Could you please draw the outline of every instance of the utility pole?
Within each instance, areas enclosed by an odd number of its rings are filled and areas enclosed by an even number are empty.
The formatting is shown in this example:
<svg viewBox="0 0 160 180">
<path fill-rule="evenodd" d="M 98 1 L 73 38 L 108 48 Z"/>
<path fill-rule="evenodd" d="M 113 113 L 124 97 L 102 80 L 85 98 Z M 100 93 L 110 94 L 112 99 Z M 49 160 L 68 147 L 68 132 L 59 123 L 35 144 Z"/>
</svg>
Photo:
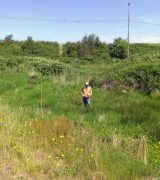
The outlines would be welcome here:
<svg viewBox="0 0 160 180">
<path fill-rule="evenodd" d="M 41 109 L 41 117 L 43 120 L 43 89 L 42 78 L 42 74 L 41 76 L 41 81 L 40 85 L 41 93 L 41 103 L 40 101 Z"/>
<path fill-rule="evenodd" d="M 130 8 L 131 4 L 130 0 L 128 2 L 128 59 L 130 56 Z"/>
</svg>

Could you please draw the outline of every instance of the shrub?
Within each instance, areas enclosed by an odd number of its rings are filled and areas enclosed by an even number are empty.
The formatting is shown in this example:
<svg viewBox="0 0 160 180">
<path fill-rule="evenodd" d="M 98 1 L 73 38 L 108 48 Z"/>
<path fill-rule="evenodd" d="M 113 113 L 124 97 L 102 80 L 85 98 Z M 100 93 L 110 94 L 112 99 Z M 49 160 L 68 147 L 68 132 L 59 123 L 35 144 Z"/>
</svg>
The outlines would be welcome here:
<svg viewBox="0 0 160 180">
<path fill-rule="evenodd" d="M 121 38 L 118 38 L 114 40 L 113 45 L 112 43 L 109 47 L 109 52 L 111 56 L 111 57 L 116 58 L 125 59 L 127 56 L 127 42 Z"/>
<path fill-rule="evenodd" d="M 72 74 L 77 73 L 78 69 L 77 71 L 76 69 L 71 67 L 71 66 L 61 62 L 47 58 L 30 56 L 15 56 L 11 57 L 0 57 L 0 70 L 15 71 L 26 71 L 26 72 L 30 71 L 34 70 L 33 71 L 41 73 L 44 75 L 60 75 L 65 73 L 66 74 Z"/>
<path fill-rule="evenodd" d="M 60 55 L 60 50 L 59 45 L 57 42 L 53 42 L 35 41 L 31 38 L 33 37 L 28 37 L 26 41 L 16 41 L 12 39 L 13 37 L 12 35 L 8 35 L 5 39 L 0 41 L 0 55 L 6 56 L 11 55 L 11 56 L 16 55 L 34 55 L 39 56 L 48 57 L 52 58 L 57 57 Z"/>
<path fill-rule="evenodd" d="M 99 78 L 101 75 L 102 79 L 103 80 L 96 80 L 98 81 L 100 85 L 104 85 L 108 83 L 112 85 L 112 89 L 120 87 L 120 90 L 125 88 L 137 90 L 142 92 L 148 94 L 148 95 L 157 90 L 160 90 L 160 65 L 159 61 L 147 62 L 141 62 L 133 63 L 135 62 L 124 61 L 126 62 L 113 63 L 108 66 L 104 71 L 102 76 L 102 73 L 97 76 Z"/>
<path fill-rule="evenodd" d="M 83 38 L 80 42 L 76 42 L 72 43 L 70 42 L 66 43 L 63 47 L 63 55 L 69 57 L 78 57 L 82 59 L 92 61 L 91 58 L 100 57 L 103 59 L 108 56 L 108 51 L 107 53 L 108 45 L 106 44 L 101 42 L 98 36 L 94 35 L 95 34 L 91 34 L 83 37 Z"/>
<path fill-rule="evenodd" d="M 74 43 L 68 42 L 63 46 L 63 55 L 69 57 L 78 57 L 78 43 Z"/>
<path fill-rule="evenodd" d="M 136 65 L 132 67 L 127 69 L 127 70 L 123 72 L 123 77 L 125 80 L 125 84 L 128 85 L 134 86 L 137 90 L 144 92 L 147 94 L 152 94 L 150 93 L 156 90 L 156 89 L 160 89 L 160 65 L 156 65 L 152 63 L 148 63 L 146 64 L 140 65 Z"/>
</svg>

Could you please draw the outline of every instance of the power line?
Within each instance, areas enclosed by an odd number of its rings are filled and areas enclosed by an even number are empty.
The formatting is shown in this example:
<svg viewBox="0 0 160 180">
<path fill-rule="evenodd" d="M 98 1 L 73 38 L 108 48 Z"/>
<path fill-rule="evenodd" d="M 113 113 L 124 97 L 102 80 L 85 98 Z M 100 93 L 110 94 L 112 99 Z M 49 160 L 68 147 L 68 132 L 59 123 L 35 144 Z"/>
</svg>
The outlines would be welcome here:
<svg viewBox="0 0 160 180">
<path fill-rule="evenodd" d="M 0 19 L 5 20 L 9 20 L 26 21 L 42 22 L 46 22 L 63 23 L 110 23 L 123 22 L 127 22 L 127 19 L 101 19 L 103 20 L 98 19 L 90 20 L 74 19 L 57 19 L 41 18 L 25 17 L 14 17 L 0 16 Z M 156 26 L 160 26 L 160 23 L 158 22 L 156 23 L 152 22 L 142 21 L 131 19 L 130 18 L 130 22 L 140 24 L 152 25 Z"/>
<path fill-rule="evenodd" d="M 76 19 L 78 20 L 70 19 L 54 19 L 44 18 L 40 18 L 24 17 L 10 17 L 0 16 L 0 19 L 11 20 L 15 20 L 30 21 L 37 21 L 52 22 L 63 22 L 78 23 L 96 23 L 111 22 L 120 22 L 124 21 L 124 22 L 127 20 L 123 19 L 112 19 L 96 20 L 84 20 Z"/>
</svg>

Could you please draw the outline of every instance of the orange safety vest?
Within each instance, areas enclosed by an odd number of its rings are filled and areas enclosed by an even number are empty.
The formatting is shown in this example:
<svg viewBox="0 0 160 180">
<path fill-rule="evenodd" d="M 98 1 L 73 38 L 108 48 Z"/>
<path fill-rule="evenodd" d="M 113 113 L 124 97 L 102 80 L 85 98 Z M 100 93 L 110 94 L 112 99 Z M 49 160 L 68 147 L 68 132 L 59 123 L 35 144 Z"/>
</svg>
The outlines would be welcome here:
<svg viewBox="0 0 160 180">
<path fill-rule="evenodd" d="M 92 88 L 90 87 L 86 88 L 83 88 L 82 91 L 82 96 L 85 97 L 91 97 L 92 93 Z"/>
</svg>

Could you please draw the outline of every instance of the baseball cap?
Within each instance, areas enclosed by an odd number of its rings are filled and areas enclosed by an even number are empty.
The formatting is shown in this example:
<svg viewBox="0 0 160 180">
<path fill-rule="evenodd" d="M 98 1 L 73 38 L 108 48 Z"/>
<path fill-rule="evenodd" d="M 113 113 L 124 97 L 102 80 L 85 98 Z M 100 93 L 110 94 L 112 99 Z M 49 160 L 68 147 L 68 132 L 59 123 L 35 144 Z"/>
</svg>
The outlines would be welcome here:
<svg viewBox="0 0 160 180">
<path fill-rule="evenodd" d="M 85 85 L 88 86 L 89 86 L 89 82 L 86 82 Z"/>
</svg>

